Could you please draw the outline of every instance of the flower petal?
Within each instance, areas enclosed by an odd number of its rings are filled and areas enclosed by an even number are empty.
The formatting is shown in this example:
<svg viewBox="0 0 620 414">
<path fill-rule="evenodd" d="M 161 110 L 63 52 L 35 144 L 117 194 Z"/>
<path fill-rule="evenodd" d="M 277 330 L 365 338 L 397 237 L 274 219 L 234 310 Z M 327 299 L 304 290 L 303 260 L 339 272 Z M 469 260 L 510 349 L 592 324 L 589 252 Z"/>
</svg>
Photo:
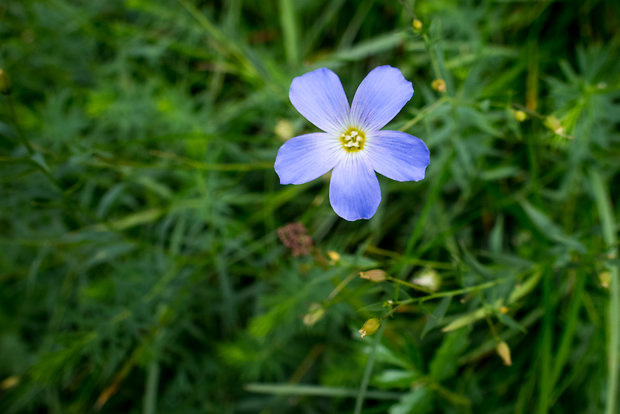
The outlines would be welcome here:
<svg viewBox="0 0 620 414">
<path fill-rule="evenodd" d="M 280 179 L 281 184 L 302 184 L 313 180 L 326 173 L 334 167 L 343 153 L 340 142 L 328 134 L 324 133 L 311 133 L 292 138 L 283 144 L 278 151 L 274 168 Z"/>
<path fill-rule="evenodd" d="M 337 75 L 329 69 L 320 68 L 293 79 L 289 93 L 289 97 L 294 107 L 306 118 L 312 123 L 324 131 L 335 133 L 346 127 L 349 114 L 349 103 L 341 83 Z"/>
<path fill-rule="evenodd" d="M 329 194 L 331 205 L 335 212 L 341 217 L 349 221 L 371 218 L 375 213 L 381 200 L 381 196 L 379 184 L 376 175 L 367 161 L 364 156 L 354 155 L 349 155 L 342 159 L 334 168 L 332 173 Z"/>
<path fill-rule="evenodd" d="M 413 94 L 413 88 L 411 83 L 405 79 L 399 69 L 389 66 L 381 66 L 372 70 L 361 83 L 357 90 L 352 104 L 351 113 L 351 119 L 360 123 L 360 126 L 370 130 L 379 130 L 394 118 L 411 98 Z"/>
<path fill-rule="evenodd" d="M 397 131 L 383 130 L 372 133 L 367 142 L 366 146 L 368 153 L 367 157 L 374 170 L 380 174 L 397 181 L 418 181 L 423 179 L 425 175 L 425 170 L 430 161 L 430 153 L 428 148 L 423 141 L 418 138 L 403 132 Z"/>
</svg>

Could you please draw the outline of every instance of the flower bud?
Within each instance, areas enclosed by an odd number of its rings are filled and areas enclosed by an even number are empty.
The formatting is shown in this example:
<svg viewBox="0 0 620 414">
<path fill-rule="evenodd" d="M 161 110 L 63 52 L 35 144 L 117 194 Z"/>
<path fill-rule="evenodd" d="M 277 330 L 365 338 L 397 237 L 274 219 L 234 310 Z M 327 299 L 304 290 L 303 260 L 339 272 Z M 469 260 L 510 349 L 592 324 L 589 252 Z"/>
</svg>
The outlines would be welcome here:
<svg viewBox="0 0 620 414">
<path fill-rule="evenodd" d="M 604 271 L 598 275 L 600 284 L 604 288 L 609 288 L 609 287 L 611 280 L 611 275 L 609 271 Z"/>
<path fill-rule="evenodd" d="M 441 93 L 445 93 L 447 89 L 446 86 L 446 82 L 442 79 L 436 79 L 432 81 L 431 86 L 433 89 Z"/>
<path fill-rule="evenodd" d="M 424 287 L 433 291 L 437 291 L 441 285 L 441 278 L 439 274 L 435 270 L 431 268 L 427 268 L 414 277 L 411 281 L 413 284 Z"/>
<path fill-rule="evenodd" d="M 364 272 L 360 272 L 360 277 L 374 282 L 381 282 L 386 280 L 387 278 L 387 273 L 382 270 L 378 269 L 375 269 Z"/>
<path fill-rule="evenodd" d="M 361 338 L 363 338 L 367 335 L 372 335 L 377 331 L 381 324 L 379 319 L 377 318 L 372 318 L 368 320 L 367 320 L 359 331 Z"/>
<path fill-rule="evenodd" d="M 314 303 L 310 305 L 308 312 L 303 317 L 303 323 L 307 326 L 311 326 L 315 325 L 318 321 L 322 319 L 325 313 L 325 310 L 321 304 L 317 303 Z"/>
<path fill-rule="evenodd" d="M 520 110 L 517 110 L 514 115 L 515 119 L 519 122 L 522 122 L 526 120 L 527 119 L 527 115 L 524 111 Z"/>
<path fill-rule="evenodd" d="M 340 261 L 341 257 L 339 253 L 329 250 L 331 251 L 327 251 L 327 254 L 332 264 L 334 264 Z"/>
<path fill-rule="evenodd" d="M 556 134 L 559 135 L 563 135 L 564 133 L 564 129 L 560 121 L 557 117 L 553 116 L 550 116 L 545 119 L 544 124 Z"/>
<path fill-rule="evenodd" d="M 423 26 L 422 22 L 418 19 L 416 19 L 418 18 L 414 19 L 412 23 L 412 28 L 413 26 L 414 31 L 419 32 L 423 27 Z"/>
<path fill-rule="evenodd" d="M 16 386 L 20 383 L 20 378 L 16 376 L 10 376 L 6 378 L 1 382 L 0 383 L 0 390 L 6 390 L 12 388 Z"/>
<path fill-rule="evenodd" d="M 281 141 L 286 141 L 294 136 L 295 132 L 293 124 L 289 121 L 285 119 L 280 119 L 277 123 L 274 129 L 275 133 Z"/>
<path fill-rule="evenodd" d="M 11 90 L 11 81 L 8 75 L 4 70 L 0 68 L 0 93 L 7 95 L 10 94 Z"/>
<path fill-rule="evenodd" d="M 506 342 L 502 341 L 497 344 L 496 350 L 498 354 L 503 361 L 504 365 L 510 366 L 512 365 L 510 349 Z"/>
</svg>

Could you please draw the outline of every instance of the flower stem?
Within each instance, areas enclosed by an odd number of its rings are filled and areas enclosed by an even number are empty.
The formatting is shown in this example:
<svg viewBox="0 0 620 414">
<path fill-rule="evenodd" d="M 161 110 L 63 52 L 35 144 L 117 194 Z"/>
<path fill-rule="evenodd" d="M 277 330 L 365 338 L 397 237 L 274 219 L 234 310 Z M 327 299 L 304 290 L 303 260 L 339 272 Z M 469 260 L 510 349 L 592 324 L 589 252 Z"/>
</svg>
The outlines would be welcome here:
<svg viewBox="0 0 620 414">
<path fill-rule="evenodd" d="M 451 291 L 440 292 L 426 296 L 414 298 L 412 298 L 397 302 L 394 302 L 394 307 L 388 312 L 383 316 L 384 319 L 393 314 L 397 310 L 399 306 L 419 302 L 425 302 L 425 301 L 444 297 L 449 296 L 456 296 L 462 294 L 473 292 L 485 289 L 502 283 L 508 279 L 502 278 L 503 279 L 498 279 L 478 285 Z"/>
<path fill-rule="evenodd" d="M 411 288 L 429 294 L 433 292 L 431 290 L 415 284 L 407 282 L 407 281 L 389 276 L 386 279 L 391 281 Z"/>
<path fill-rule="evenodd" d="M 373 346 L 367 363 L 365 369 L 360 387 L 359 392 L 357 396 L 355 405 L 354 414 L 361 414 L 363 403 L 366 396 L 367 389 L 371 374 L 374 366 L 378 344 L 380 343 L 383 332 L 385 327 L 385 323 L 382 323 L 374 338 Z"/>
<path fill-rule="evenodd" d="M 610 269 L 611 279 L 609 285 L 609 292 L 610 296 L 608 318 L 609 339 L 607 353 L 608 377 L 605 414 L 615 414 L 617 405 L 619 360 L 620 329 L 620 283 L 618 266 L 611 264 Z M 592 170 L 590 176 L 596 204 L 599 213 L 604 241 L 608 248 L 608 258 L 613 259 L 618 258 L 618 252 L 616 234 L 616 224 L 614 220 L 613 209 L 611 202 L 602 177 L 598 171 Z"/>
</svg>

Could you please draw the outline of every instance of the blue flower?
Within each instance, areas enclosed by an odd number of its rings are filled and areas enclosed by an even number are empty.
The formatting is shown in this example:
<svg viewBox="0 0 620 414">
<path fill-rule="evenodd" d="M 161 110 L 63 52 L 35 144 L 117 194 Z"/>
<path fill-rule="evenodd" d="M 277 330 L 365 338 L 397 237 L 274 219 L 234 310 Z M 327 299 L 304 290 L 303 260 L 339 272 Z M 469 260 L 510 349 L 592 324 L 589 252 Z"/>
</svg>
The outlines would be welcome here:
<svg viewBox="0 0 620 414">
<path fill-rule="evenodd" d="M 341 217 L 347 220 L 370 219 L 375 213 L 382 198 L 376 172 L 396 181 L 418 181 L 423 179 L 430 160 L 429 150 L 422 140 L 402 132 L 381 129 L 396 116 L 413 95 L 412 84 L 406 80 L 398 69 L 390 66 L 380 66 L 371 71 L 361 83 L 350 106 L 338 76 L 329 69 L 321 68 L 293 79 L 290 89 L 289 97 L 294 107 L 308 120 L 323 131 L 294 137 L 282 145 L 277 154 L 275 169 L 282 184 L 302 184 L 315 179 L 332 170 L 329 197 L 333 209 Z"/>
</svg>

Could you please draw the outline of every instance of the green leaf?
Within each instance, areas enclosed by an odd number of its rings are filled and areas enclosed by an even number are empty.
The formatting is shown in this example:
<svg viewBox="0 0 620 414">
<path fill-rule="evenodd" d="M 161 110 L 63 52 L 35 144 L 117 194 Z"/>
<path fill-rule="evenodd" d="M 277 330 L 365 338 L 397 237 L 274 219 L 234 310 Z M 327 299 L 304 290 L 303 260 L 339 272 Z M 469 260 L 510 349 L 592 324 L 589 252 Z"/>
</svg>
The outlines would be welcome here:
<svg viewBox="0 0 620 414">
<path fill-rule="evenodd" d="M 434 400 L 435 398 L 433 392 L 426 387 L 423 386 L 418 388 L 401 398 L 399 402 L 391 407 L 388 414 L 423 414 L 433 412 Z"/>
<path fill-rule="evenodd" d="M 468 337 L 469 333 L 465 328 L 445 335 L 441 345 L 435 354 L 430 364 L 429 372 L 432 379 L 437 382 L 441 382 L 453 377 L 458 370 L 458 359 L 467 347 L 469 341 Z"/>
<path fill-rule="evenodd" d="M 435 309 L 432 314 L 428 316 L 427 322 L 425 325 L 421 334 L 421 339 L 431 330 L 437 326 L 441 323 L 450 303 L 452 298 L 451 296 L 447 296 L 442 299 Z"/>
<path fill-rule="evenodd" d="M 585 251 L 584 246 L 576 240 L 567 236 L 560 227 L 556 224 L 545 214 L 530 204 L 526 201 L 521 201 L 520 204 L 523 209 L 535 226 L 540 232 L 542 235 L 550 239 L 582 252 Z"/>
<path fill-rule="evenodd" d="M 414 371 L 410 371 L 389 369 L 383 371 L 373 378 L 373 384 L 383 388 L 398 388 L 403 389 L 410 388 L 413 382 L 421 378 L 422 376 L 420 372 Z"/>
<path fill-rule="evenodd" d="M 454 319 L 441 330 L 444 332 L 449 332 L 457 330 L 466 326 L 471 325 L 477 321 L 495 313 L 501 306 L 503 302 L 501 299 L 498 299 L 493 306 L 485 306 L 458 317 Z"/>
</svg>

